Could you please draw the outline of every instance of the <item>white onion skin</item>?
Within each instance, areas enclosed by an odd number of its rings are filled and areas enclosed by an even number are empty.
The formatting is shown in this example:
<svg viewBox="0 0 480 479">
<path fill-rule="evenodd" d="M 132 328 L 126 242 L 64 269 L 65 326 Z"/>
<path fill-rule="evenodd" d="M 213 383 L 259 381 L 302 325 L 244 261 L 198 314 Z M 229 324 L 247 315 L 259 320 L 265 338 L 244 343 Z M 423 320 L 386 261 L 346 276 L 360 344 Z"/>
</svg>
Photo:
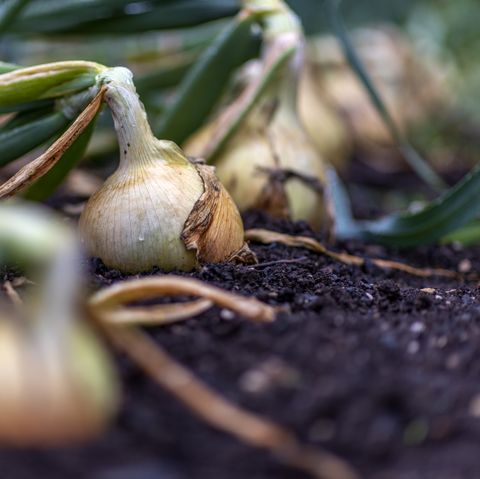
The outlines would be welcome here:
<svg viewBox="0 0 480 479">
<path fill-rule="evenodd" d="M 203 192 L 203 183 L 194 166 L 169 164 L 159 167 L 154 163 L 132 171 L 118 171 L 109 177 L 101 189 L 91 197 L 81 217 L 80 228 L 87 252 L 102 259 L 106 266 L 128 272 L 149 271 L 156 265 L 167 271 L 176 269 L 189 271 L 194 268 L 196 263 L 195 252 L 187 250 L 181 238 L 184 225 L 195 203 Z"/>
</svg>

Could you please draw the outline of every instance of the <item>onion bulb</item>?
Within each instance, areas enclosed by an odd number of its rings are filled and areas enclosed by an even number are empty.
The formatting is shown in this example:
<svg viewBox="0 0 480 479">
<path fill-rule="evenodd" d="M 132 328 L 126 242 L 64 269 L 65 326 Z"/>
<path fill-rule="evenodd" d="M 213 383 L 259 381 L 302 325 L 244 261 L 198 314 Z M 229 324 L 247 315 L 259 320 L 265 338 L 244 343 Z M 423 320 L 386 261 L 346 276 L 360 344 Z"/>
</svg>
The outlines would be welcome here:
<svg viewBox="0 0 480 479">
<path fill-rule="evenodd" d="M 102 431 L 118 407 L 118 388 L 113 366 L 105 349 L 85 322 L 84 314 L 78 310 L 79 293 L 81 289 L 80 258 L 78 245 L 74 235 L 64 223 L 37 206 L 7 202 L 0 205 L 0 221 L 5 227 L 0 230 L 0 249 L 4 254 L 0 266 L 6 261 L 19 261 L 28 267 L 28 273 L 36 281 L 25 300 L 17 299 L 12 308 L 0 303 L 0 443 L 15 446 L 50 446 L 88 439 Z"/>
<path fill-rule="evenodd" d="M 19 324 L 9 318 L 0 317 L 0 382 L 2 386 L 0 390 L 0 443 L 18 446 L 50 446 L 88 439 L 102 431 L 116 409 L 116 385 L 108 358 L 91 331 L 84 326 L 75 325 L 64 338 L 63 344 L 41 341 L 37 330 L 32 330 L 31 325 Z"/>
<path fill-rule="evenodd" d="M 260 63 L 254 63 L 247 75 L 249 82 L 239 100 L 258 80 L 268 76 L 273 57 L 280 52 L 293 51 L 280 73 L 268 86 L 266 91 L 238 127 L 213 158 L 220 179 L 232 196 L 240 210 L 255 209 L 265 210 L 275 216 L 289 217 L 295 220 L 307 220 L 314 226 L 319 226 L 324 215 L 321 189 L 325 181 L 325 163 L 306 132 L 299 118 L 297 110 L 297 95 L 300 71 L 303 63 L 303 36 L 298 19 L 282 2 L 274 1 L 271 6 L 278 9 L 266 19 L 264 50 Z M 185 148 L 188 154 L 209 158 L 209 151 L 216 133 L 239 105 L 234 102 L 223 111 L 211 122 L 198 131 L 187 141 Z M 312 183 L 316 183 L 317 187 L 312 189 Z"/>
<path fill-rule="evenodd" d="M 120 67 L 110 69 L 99 75 L 99 81 L 106 86 L 105 100 L 112 112 L 120 148 L 120 162 L 118 168 L 89 200 L 80 218 L 80 228 L 82 239 L 89 254 L 100 258 L 106 266 L 130 273 L 145 271 L 157 266 L 167 271 L 175 269 L 191 270 L 200 262 L 219 262 L 237 259 L 251 261 L 253 256 L 244 243 L 242 219 L 234 203 L 216 177 L 212 167 L 190 161 L 175 143 L 155 138 L 148 123 L 145 111 L 137 95 L 130 70 Z"/>
</svg>

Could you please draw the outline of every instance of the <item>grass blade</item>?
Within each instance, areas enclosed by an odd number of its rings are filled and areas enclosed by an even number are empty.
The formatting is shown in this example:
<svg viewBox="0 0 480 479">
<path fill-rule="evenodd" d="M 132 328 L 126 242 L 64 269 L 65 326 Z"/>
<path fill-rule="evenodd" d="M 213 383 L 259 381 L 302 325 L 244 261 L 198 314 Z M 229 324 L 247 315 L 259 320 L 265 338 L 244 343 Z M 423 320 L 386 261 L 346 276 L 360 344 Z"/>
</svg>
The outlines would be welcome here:
<svg viewBox="0 0 480 479">
<path fill-rule="evenodd" d="M 202 124 L 220 97 L 234 70 L 247 60 L 258 54 L 259 43 L 253 38 L 251 27 L 257 20 L 257 15 L 252 14 L 246 15 L 240 14 L 224 29 L 212 44 L 200 57 L 186 76 L 180 87 L 175 101 L 169 109 L 155 132 L 157 136 L 181 143 Z"/>
<path fill-rule="evenodd" d="M 406 160 L 417 175 L 433 188 L 441 191 L 446 187 L 445 183 L 418 153 L 403 135 L 395 123 L 379 93 L 373 83 L 357 53 L 350 39 L 339 10 L 339 0 L 323 0 L 327 11 L 330 24 L 341 45 L 347 60 L 367 91 L 371 101 L 382 119 Z"/>
</svg>

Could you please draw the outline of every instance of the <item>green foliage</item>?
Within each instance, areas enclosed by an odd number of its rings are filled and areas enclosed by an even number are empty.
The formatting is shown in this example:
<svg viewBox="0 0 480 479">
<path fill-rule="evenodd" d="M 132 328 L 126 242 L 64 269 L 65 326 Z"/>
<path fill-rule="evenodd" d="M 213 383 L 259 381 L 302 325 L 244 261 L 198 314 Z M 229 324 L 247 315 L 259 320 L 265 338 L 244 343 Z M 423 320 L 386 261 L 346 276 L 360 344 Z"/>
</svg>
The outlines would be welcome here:
<svg viewBox="0 0 480 479">
<path fill-rule="evenodd" d="M 418 153 L 400 131 L 387 108 L 385 103 L 367 72 L 354 47 L 350 39 L 343 23 L 341 15 L 338 9 L 338 4 L 337 0 L 324 0 L 325 7 L 330 24 L 342 47 L 346 58 L 352 68 L 365 88 L 373 105 L 381 117 L 385 125 L 398 146 L 403 155 L 416 174 L 428 184 L 437 190 L 442 190 L 445 185 L 443 181 Z"/>
<path fill-rule="evenodd" d="M 239 6 L 237 0 L 155 0 L 142 4 L 138 2 L 123 0 L 91 0 L 83 1 L 75 0 L 67 2 L 55 0 L 48 0 L 41 2 L 35 2 L 14 24 L 12 28 L 16 34 L 49 33 L 76 34 L 80 33 L 97 34 L 125 34 L 153 30 L 171 29 L 191 26 L 221 18 L 233 15 L 238 11 Z"/>
<path fill-rule="evenodd" d="M 70 172 L 81 160 L 84 156 L 89 143 L 95 129 L 96 120 L 94 119 L 86 128 L 83 132 L 63 155 L 61 160 L 47 173 L 38 180 L 25 192 L 24 197 L 29 200 L 40 201 L 47 199 L 59 187 Z"/>
<path fill-rule="evenodd" d="M 442 243 L 446 244 L 453 243 L 459 243 L 465 246 L 478 245 L 480 242 L 480 220 L 475 220 L 469 224 L 449 234 L 442 238 Z"/>
<path fill-rule="evenodd" d="M 340 2 L 342 13 L 348 26 L 353 27 L 381 22 L 403 23 L 406 19 L 411 9 L 411 7 L 419 3 L 419 0 L 370 0 L 361 2 L 357 0 L 344 0 Z M 287 0 L 287 3 L 297 12 L 301 19 L 304 26 L 305 30 L 308 35 L 328 32 L 330 28 L 323 9 L 319 0 Z"/>
<path fill-rule="evenodd" d="M 181 143 L 203 123 L 222 94 L 235 69 L 258 53 L 259 43 L 258 38 L 252 31 L 252 25 L 258 20 L 256 15 L 237 17 L 226 27 L 193 66 L 183 80 L 177 92 L 175 101 L 162 118 L 161 123 L 155 132 L 158 136 Z"/>
<path fill-rule="evenodd" d="M 0 108 L 26 104 L 38 100 L 58 97 L 76 92 L 94 84 L 96 75 L 100 70 L 100 65 L 87 62 L 61 62 L 56 64 L 15 70 L 11 72 L 0 75 Z"/>
<path fill-rule="evenodd" d="M 6 31 L 11 28 L 12 24 L 22 11 L 30 2 L 30 0 L 6 0 L 0 7 L 0 34 Z"/>
<path fill-rule="evenodd" d="M 335 229 L 338 238 L 350 238 L 355 237 L 374 242 L 403 247 L 408 247 L 435 242 L 472 221 L 480 212 L 480 167 L 477 167 L 455 186 L 417 212 L 407 212 L 388 215 L 378 220 L 370 221 L 357 221 L 353 218 L 349 201 L 342 184 L 338 179 L 329 185 L 330 191 L 330 198 L 334 213 Z"/>
<path fill-rule="evenodd" d="M 44 109 L 25 112 L 27 113 L 18 115 L 0 129 L 0 143 L 1 147 L 0 162 L 0 167 L 12 161 L 48 141 L 56 134 L 67 126 L 70 121 L 62 112 L 50 112 L 46 113 Z"/>
</svg>

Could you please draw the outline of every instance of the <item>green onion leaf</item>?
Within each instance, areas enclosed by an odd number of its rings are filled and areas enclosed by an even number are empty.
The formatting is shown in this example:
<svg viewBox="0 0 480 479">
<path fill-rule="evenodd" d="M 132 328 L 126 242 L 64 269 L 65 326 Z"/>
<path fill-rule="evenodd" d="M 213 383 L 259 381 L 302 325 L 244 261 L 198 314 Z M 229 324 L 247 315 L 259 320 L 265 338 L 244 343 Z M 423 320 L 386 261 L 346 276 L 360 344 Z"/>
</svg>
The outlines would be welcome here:
<svg viewBox="0 0 480 479">
<path fill-rule="evenodd" d="M 125 7 L 130 4 L 141 3 L 122 0 L 115 2 L 111 0 L 104 1 L 85 1 L 83 7 L 78 0 L 71 2 L 64 2 L 64 7 L 52 5 L 52 9 L 44 8 L 42 13 L 27 15 L 15 22 L 14 27 L 16 33 L 51 33 L 74 34 L 82 33 L 95 34 L 124 34 L 155 30 L 172 29 L 192 26 L 237 14 L 239 8 L 238 0 L 200 0 L 150 1 L 136 7 L 144 10 L 136 12 L 125 12 Z M 68 3 L 72 3 L 69 9 Z"/>
<path fill-rule="evenodd" d="M 28 188 L 24 194 L 24 197 L 29 200 L 40 201 L 44 200 L 51 196 L 54 192 L 62 183 L 68 174 L 78 163 L 84 156 L 89 143 L 95 129 L 95 125 L 97 117 L 95 117 L 89 124 L 82 133 L 62 156 L 61 160 L 49 171 Z"/>
<path fill-rule="evenodd" d="M 0 34 L 8 31 L 11 27 L 14 21 L 28 4 L 31 0 L 7 0 L 3 2 L 0 8 Z"/>
<path fill-rule="evenodd" d="M 62 112 L 55 112 L 35 118 L 31 118 L 32 114 L 30 113 L 31 120 L 26 122 L 21 118 L 14 118 L 11 122 L 4 125 L 0 131 L 0 167 L 18 158 L 44 143 L 50 139 L 69 124 L 70 120 L 64 116 Z"/>
<path fill-rule="evenodd" d="M 330 193 L 329 198 L 333 207 L 334 215 L 338 215 L 338 219 L 334 217 L 336 237 L 341 239 L 352 238 L 360 238 L 368 241 L 402 247 L 409 247 L 436 242 L 446 235 L 457 230 L 476 218 L 480 211 L 480 167 L 476 167 L 456 185 L 428 204 L 419 212 L 408 212 L 391 214 L 377 220 L 369 221 L 357 221 L 353 219 L 348 198 L 342 188 L 341 183 L 333 181 L 329 186 L 330 190 L 337 189 L 334 193 Z"/>
<path fill-rule="evenodd" d="M 401 132 L 390 114 L 386 105 L 366 70 L 353 45 L 349 37 L 340 13 L 338 0 L 324 0 L 330 24 L 342 47 L 346 58 L 352 68 L 365 88 L 374 107 L 375 107 L 406 160 L 417 175 L 433 188 L 440 191 L 445 188 L 445 183 L 419 154 L 408 141 Z"/>
<path fill-rule="evenodd" d="M 193 133 L 202 124 L 217 102 L 224 90 L 235 69 L 245 62 L 258 54 L 259 44 L 258 39 L 252 35 L 252 25 L 258 20 L 257 15 L 251 14 L 249 15 L 239 15 L 222 31 L 209 48 L 206 49 L 185 77 L 178 90 L 176 98 L 173 104 L 167 111 L 159 127 L 154 130 L 157 136 L 181 143 Z"/>
<path fill-rule="evenodd" d="M 6 73 L 0 75 L 0 108 L 10 107 L 14 105 L 27 103 L 46 98 L 52 98 L 68 94 L 85 88 L 94 84 L 96 75 L 105 68 L 103 66 L 92 62 L 78 61 L 66 61 L 23 68 Z"/>
</svg>

